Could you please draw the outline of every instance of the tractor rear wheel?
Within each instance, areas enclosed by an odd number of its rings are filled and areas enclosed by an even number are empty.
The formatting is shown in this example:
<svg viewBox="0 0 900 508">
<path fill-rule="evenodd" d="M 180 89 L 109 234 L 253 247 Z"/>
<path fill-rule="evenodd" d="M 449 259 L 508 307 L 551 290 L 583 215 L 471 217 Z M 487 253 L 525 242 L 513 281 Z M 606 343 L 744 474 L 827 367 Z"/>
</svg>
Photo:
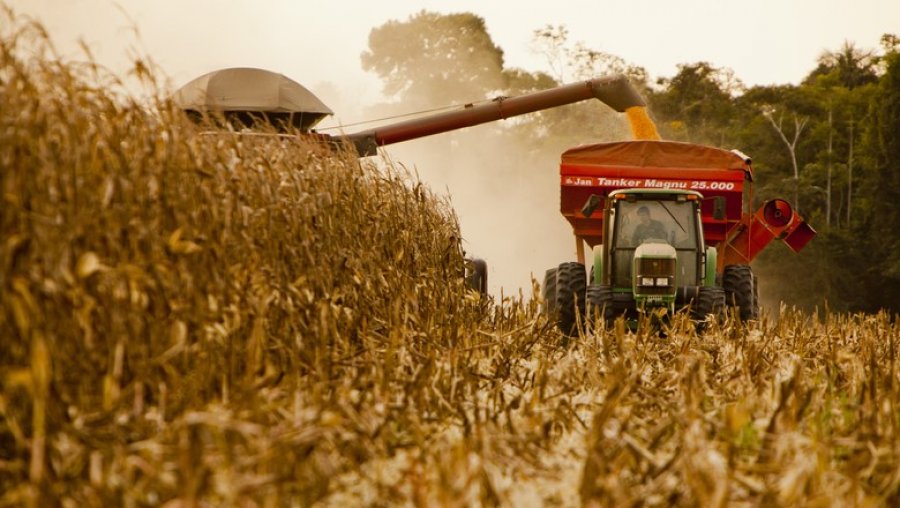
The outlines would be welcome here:
<svg viewBox="0 0 900 508">
<path fill-rule="evenodd" d="M 708 315 L 712 315 L 716 319 L 720 318 L 726 306 L 726 302 L 725 289 L 718 287 L 709 287 L 705 286 L 699 288 L 698 293 L 691 306 L 691 319 L 699 323 L 698 326 L 701 330 Z"/>
<path fill-rule="evenodd" d="M 596 319 L 601 318 L 609 326 L 614 320 L 615 314 L 612 306 L 613 302 L 613 294 L 611 286 L 607 285 L 603 285 L 589 284 L 586 290 L 586 324 L 593 325 Z"/>
<path fill-rule="evenodd" d="M 741 320 L 745 321 L 758 319 L 759 312 L 757 292 L 755 286 L 755 278 L 749 265 L 729 265 L 725 267 L 722 280 L 726 298 L 727 305 L 734 306 L 738 308 L 739 315 Z"/>
<path fill-rule="evenodd" d="M 583 264 L 575 262 L 566 262 L 559 265 L 556 271 L 556 289 L 555 310 L 557 314 L 557 321 L 559 328 L 565 335 L 572 336 L 577 335 L 577 321 L 584 317 L 585 305 L 586 283 L 585 268 Z"/>
</svg>

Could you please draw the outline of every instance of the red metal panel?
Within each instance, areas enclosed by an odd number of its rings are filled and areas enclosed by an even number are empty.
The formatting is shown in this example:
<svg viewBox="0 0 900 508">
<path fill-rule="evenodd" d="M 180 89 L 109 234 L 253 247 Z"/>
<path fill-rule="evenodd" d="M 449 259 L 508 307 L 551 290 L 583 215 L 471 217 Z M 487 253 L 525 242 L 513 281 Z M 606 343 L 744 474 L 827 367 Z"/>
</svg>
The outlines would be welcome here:
<svg viewBox="0 0 900 508">
<path fill-rule="evenodd" d="M 784 237 L 784 241 L 794 252 L 798 252 L 810 241 L 815 237 L 817 233 L 809 224 L 803 221 Z"/>
<path fill-rule="evenodd" d="M 592 247 L 602 241 L 602 214 L 598 211 L 589 219 L 584 219 L 580 213 L 581 208 L 591 195 L 607 196 L 610 192 L 626 188 L 649 188 L 691 190 L 701 193 L 704 199 L 700 206 L 706 244 L 715 246 L 724 241 L 729 231 L 745 219 L 745 191 L 749 193 L 750 165 L 743 157 L 731 152 L 711 147 L 666 141 L 627 141 L 583 146 L 568 150 L 563 154 L 560 167 L 561 179 L 561 211 L 578 235 L 583 236 Z M 725 199 L 725 220 L 713 220 L 714 201 L 718 196 Z"/>
<path fill-rule="evenodd" d="M 661 166 L 657 167 L 595 165 L 563 163 L 561 167 L 561 174 L 572 176 L 597 177 L 601 176 L 608 179 L 627 178 L 638 175 L 642 178 L 675 178 L 679 180 L 707 180 L 744 181 L 744 172 L 725 169 L 713 169 L 705 168 L 697 169 Z"/>
<path fill-rule="evenodd" d="M 797 252 L 817 234 L 784 200 L 771 200 L 753 214 L 750 209 L 752 176 L 749 159 L 739 154 L 715 148 L 667 141 L 633 141 L 592 145 L 571 149 L 564 153 L 560 167 L 561 179 L 561 212 L 579 236 L 592 246 L 602 243 L 603 220 L 600 208 L 589 218 L 582 217 L 580 210 L 591 195 L 608 196 L 611 192 L 627 188 L 695 190 L 702 195 L 701 216 L 705 242 L 719 250 L 719 265 L 748 263 L 774 239 L 781 238 Z M 725 199 L 725 219 L 720 220 L 713 217 L 717 197 Z"/>
<path fill-rule="evenodd" d="M 752 217 L 745 221 L 747 226 L 742 225 L 731 233 L 720 257 L 723 266 L 727 264 L 749 263 L 772 241 L 780 238 L 791 248 L 796 252 L 802 249 L 816 234 L 815 230 L 805 222 L 801 216 L 795 212 L 787 201 L 780 199 L 773 199 L 763 204 Z"/>
<path fill-rule="evenodd" d="M 745 184 L 743 171 L 729 170 L 680 170 L 672 168 L 638 168 L 562 165 L 561 170 L 561 212 L 571 224 L 576 235 L 583 236 L 590 245 L 594 246 L 602 241 L 602 216 L 600 207 L 590 219 L 583 219 L 580 210 L 591 195 L 606 196 L 613 191 L 629 188 L 692 190 L 699 192 L 705 197 L 701 204 L 704 232 L 707 244 L 715 246 L 724 239 L 730 224 L 742 219 L 742 206 Z M 726 221 L 713 219 L 714 198 L 720 196 L 725 198 Z"/>
</svg>

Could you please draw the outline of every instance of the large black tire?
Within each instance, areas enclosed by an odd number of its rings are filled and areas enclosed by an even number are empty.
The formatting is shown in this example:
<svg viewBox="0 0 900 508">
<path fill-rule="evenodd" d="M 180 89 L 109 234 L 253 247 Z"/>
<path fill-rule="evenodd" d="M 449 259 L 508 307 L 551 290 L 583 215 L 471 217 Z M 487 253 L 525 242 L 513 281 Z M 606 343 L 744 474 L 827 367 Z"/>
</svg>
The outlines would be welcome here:
<svg viewBox="0 0 900 508">
<path fill-rule="evenodd" d="M 746 321 L 758 319 L 759 311 L 757 292 L 755 286 L 755 278 L 749 265 L 729 265 L 725 267 L 722 280 L 726 298 L 727 305 L 737 307 L 739 316 L 742 321 Z"/>
<path fill-rule="evenodd" d="M 702 324 L 708 316 L 712 315 L 715 319 L 719 319 L 722 315 L 726 306 L 726 297 L 724 289 L 719 287 L 708 287 L 704 286 L 699 288 L 698 293 L 691 306 L 691 319 Z"/>
<path fill-rule="evenodd" d="M 488 271 L 486 261 L 479 259 L 465 259 L 466 269 L 465 281 L 468 288 L 477 291 L 483 295 L 487 295 L 488 281 Z"/>
<path fill-rule="evenodd" d="M 757 311 L 757 317 L 758 319 L 760 310 L 759 296 L 759 292 L 758 277 L 754 274 L 752 278 L 753 284 L 753 303 Z"/>
<path fill-rule="evenodd" d="M 613 309 L 613 294 L 611 286 L 605 285 L 588 284 L 586 291 L 586 323 L 592 326 L 598 318 L 602 318 L 605 323 L 609 325 L 614 321 L 615 313 Z"/>
<path fill-rule="evenodd" d="M 578 320 L 583 318 L 585 310 L 586 280 L 584 264 L 574 262 L 566 262 L 559 265 L 556 271 L 556 301 L 555 308 L 558 317 L 557 321 L 560 331 L 569 336 L 574 336 L 578 334 L 577 326 Z"/>
<path fill-rule="evenodd" d="M 543 308 L 544 313 L 551 316 L 555 315 L 556 310 L 557 276 L 557 268 L 552 268 L 545 271 L 544 281 L 541 290 L 541 295 L 544 303 Z"/>
</svg>

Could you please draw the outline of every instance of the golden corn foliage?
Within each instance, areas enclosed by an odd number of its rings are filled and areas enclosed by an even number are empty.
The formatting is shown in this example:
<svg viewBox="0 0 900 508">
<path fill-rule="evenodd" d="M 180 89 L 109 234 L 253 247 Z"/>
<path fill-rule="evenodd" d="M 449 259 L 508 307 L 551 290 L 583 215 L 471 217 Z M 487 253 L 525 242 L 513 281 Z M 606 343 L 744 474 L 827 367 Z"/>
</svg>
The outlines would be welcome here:
<svg viewBox="0 0 900 508">
<path fill-rule="evenodd" d="M 778 320 L 746 325 L 729 320 L 699 336 L 682 315 L 663 338 L 644 326 L 636 333 L 599 327 L 564 345 L 533 299 L 485 300 L 463 289 L 457 225 L 449 206 L 399 170 L 374 167 L 295 137 L 202 135 L 162 98 L 138 103 L 100 68 L 58 62 L 37 25 L 4 20 L 0 72 L 0 506 L 123 506 L 574 505 L 890 505 L 899 502 L 897 327 L 888 316 L 830 316 L 823 320 L 783 310 Z M 137 63 L 137 77 L 153 85 L 146 64 Z"/>
</svg>

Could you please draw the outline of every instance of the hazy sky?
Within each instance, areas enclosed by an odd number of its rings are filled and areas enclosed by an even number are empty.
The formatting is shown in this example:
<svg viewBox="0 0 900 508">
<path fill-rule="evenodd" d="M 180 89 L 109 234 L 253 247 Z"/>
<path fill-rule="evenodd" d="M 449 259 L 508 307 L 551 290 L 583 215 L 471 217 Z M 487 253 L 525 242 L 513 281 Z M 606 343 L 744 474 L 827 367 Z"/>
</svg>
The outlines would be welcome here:
<svg viewBox="0 0 900 508">
<path fill-rule="evenodd" d="M 201 74 L 221 67 L 252 66 L 276 70 L 315 90 L 330 90 L 323 83 L 334 83 L 330 93 L 340 92 L 343 107 L 354 108 L 377 100 L 381 83 L 361 69 L 359 54 L 366 49 L 369 30 L 391 19 L 404 20 L 422 8 L 443 13 L 470 11 L 482 16 L 494 41 L 505 51 L 506 67 L 520 67 L 530 71 L 549 70 L 542 56 L 529 51 L 533 31 L 547 24 L 564 24 L 570 29 L 570 38 L 647 68 L 653 77 L 674 75 L 678 63 L 707 61 L 717 66 L 731 67 L 746 84 L 796 83 L 815 66 L 815 59 L 824 49 L 838 49 L 846 38 L 865 48 L 876 48 L 883 32 L 900 34 L 900 0 L 647 0 L 591 1 L 571 0 L 502 2 L 487 0 L 347 0 L 341 1 L 267 0 L 11 0 L 15 11 L 40 18 L 65 54 L 76 55 L 75 42 L 81 37 L 92 49 L 101 63 L 120 71 L 134 52 L 151 55 L 177 86 Z M 346 121 L 358 119 L 358 112 L 331 107 Z"/>
</svg>

